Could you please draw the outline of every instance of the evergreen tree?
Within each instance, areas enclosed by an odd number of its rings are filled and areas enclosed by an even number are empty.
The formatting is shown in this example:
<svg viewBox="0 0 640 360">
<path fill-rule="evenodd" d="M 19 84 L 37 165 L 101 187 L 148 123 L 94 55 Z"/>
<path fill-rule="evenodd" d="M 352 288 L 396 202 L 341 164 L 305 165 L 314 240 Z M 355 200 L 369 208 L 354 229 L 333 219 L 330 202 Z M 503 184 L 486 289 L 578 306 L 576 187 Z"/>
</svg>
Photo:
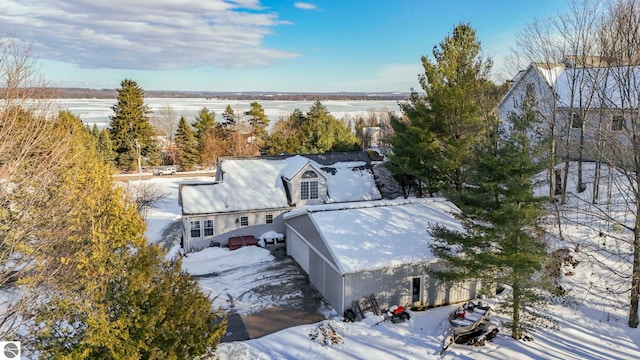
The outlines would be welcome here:
<svg viewBox="0 0 640 360">
<path fill-rule="evenodd" d="M 277 121 L 274 125 L 270 135 L 265 139 L 265 143 L 263 145 L 263 150 L 265 154 L 276 155 L 285 153 L 292 154 L 301 153 L 301 137 L 299 133 L 298 125 L 303 121 L 304 115 L 299 109 L 295 109 L 287 118 L 283 118 Z"/>
<path fill-rule="evenodd" d="M 227 105 L 224 112 L 222 114 L 223 120 L 222 125 L 225 127 L 232 127 L 236 122 L 236 117 L 235 113 L 233 109 L 230 105 Z"/>
<path fill-rule="evenodd" d="M 94 123 L 90 130 L 91 134 L 94 138 L 95 139 L 97 139 L 99 135 L 100 131 L 97 125 L 97 124 Z M 88 125 L 87 126 L 88 128 Z"/>
<path fill-rule="evenodd" d="M 195 122 L 191 124 L 195 130 L 195 136 L 197 140 L 199 157 L 200 157 L 200 163 L 205 165 L 215 161 L 215 155 L 212 155 L 210 149 L 215 143 L 218 140 L 214 131 L 218 125 L 215 119 L 215 114 L 213 111 L 209 111 L 206 107 L 203 107 L 195 118 Z"/>
<path fill-rule="evenodd" d="M 486 81 L 491 67 L 491 61 L 482 59 L 480 55 L 481 45 L 473 28 L 468 24 L 458 24 L 453 31 L 453 35 L 447 36 L 433 51 L 434 63 L 426 56 L 422 56 L 422 64 L 425 72 L 419 79 L 426 96 L 421 96 L 413 90 L 409 102 L 399 104 L 408 122 L 408 126 L 399 126 L 393 139 L 394 155 L 390 160 L 399 163 L 398 169 L 410 167 L 409 172 L 428 187 L 428 192 L 434 192 L 443 187 L 460 190 L 464 182 L 463 169 L 469 166 L 470 154 L 475 142 L 483 137 L 484 123 L 484 113 L 479 99 L 484 92 L 484 86 L 489 86 L 490 82 Z M 416 144 L 402 144 L 405 138 L 424 142 Z M 413 146 L 413 151 L 403 151 L 397 154 L 394 146 L 401 146 L 408 150 Z M 412 163 L 412 159 L 420 160 Z"/>
<path fill-rule="evenodd" d="M 291 153 L 308 154 L 317 154 L 332 151 L 350 151 L 358 149 L 358 139 L 342 121 L 335 119 L 321 102 L 317 100 L 306 115 L 296 108 L 287 119 L 278 121 L 275 125 L 270 136 L 266 139 L 263 151 L 269 154 Z"/>
<path fill-rule="evenodd" d="M 453 200 L 462 211 L 460 218 L 465 231 L 461 232 L 437 226 L 431 232 L 439 240 L 432 247 L 434 254 L 445 262 L 447 270 L 433 273 L 445 280 L 481 279 L 486 283 L 510 286 L 512 290 L 510 308 L 512 319 L 511 328 L 513 338 L 520 339 L 526 332 L 525 315 L 534 315 L 526 312 L 531 304 L 538 301 L 540 282 L 532 279 L 539 270 L 546 255 L 546 246 L 539 223 L 542 214 L 542 199 L 533 196 L 533 177 L 543 168 L 532 159 L 537 155 L 528 136 L 535 118 L 531 110 L 520 117 L 511 116 L 508 131 L 499 131 L 499 138 L 481 144 L 474 157 L 476 164 L 470 173 L 470 184 L 455 194 Z"/>
<path fill-rule="evenodd" d="M 198 113 L 192 126 L 195 130 L 195 135 L 199 142 L 203 141 L 204 139 L 211 131 L 216 125 L 215 114 L 214 112 L 209 110 L 204 106 Z"/>
<path fill-rule="evenodd" d="M 316 101 L 310 108 L 305 117 L 301 118 L 301 122 L 298 124 L 301 137 L 302 149 L 302 153 L 323 153 L 329 151 L 339 151 L 352 150 L 357 147 L 358 141 L 354 134 L 342 123 L 336 119 L 320 101 Z"/>
<path fill-rule="evenodd" d="M 351 151 L 358 150 L 360 147 L 358 143 L 359 141 L 358 139 L 348 126 L 343 122 L 332 117 L 334 119 L 330 119 L 330 128 L 332 129 L 333 141 L 330 151 L 338 152 L 341 151 Z"/>
<path fill-rule="evenodd" d="M 104 129 L 99 131 L 96 141 L 98 152 L 104 161 L 111 166 L 115 166 L 115 160 L 116 156 L 113 150 L 113 143 L 110 137 L 110 133 L 108 129 Z"/>
<path fill-rule="evenodd" d="M 251 127 L 252 134 L 251 143 L 252 148 L 252 152 L 258 150 L 262 145 L 267 135 L 267 130 L 269 123 L 269 118 L 265 115 L 264 110 L 261 105 L 257 102 L 252 102 L 250 105 L 250 110 L 244 113 L 250 118 L 248 120 Z"/>
<path fill-rule="evenodd" d="M 154 129 L 149 122 L 148 115 L 151 112 L 149 108 L 144 102 L 144 92 L 134 80 L 126 79 L 121 82 L 121 86 L 118 90 L 117 103 L 111 107 L 115 115 L 110 116 L 110 133 L 113 144 L 113 148 L 116 154 L 115 161 L 118 168 L 125 170 L 133 170 L 137 168 L 138 155 L 144 158 L 151 159 L 151 162 L 156 162 L 159 155 L 159 148 L 152 137 L 155 135 Z"/>
<path fill-rule="evenodd" d="M 311 154 L 316 153 L 324 153 L 331 149 L 332 141 L 330 128 L 330 118 L 332 117 L 328 110 L 320 101 L 316 101 L 310 108 L 299 127 L 299 130 L 302 137 L 302 152 Z"/>
<path fill-rule="evenodd" d="M 390 168 L 396 178 L 409 179 L 415 180 L 413 186 L 417 196 L 421 197 L 426 194 L 433 194 L 441 189 L 446 180 L 446 174 L 440 170 L 439 164 L 444 162 L 443 141 L 435 132 L 430 129 L 432 116 L 427 106 L 419 97 L 417 93 L 411 93 L 411 99 L 413 106 L 404 108 L 405 118 L 391 116 L 390 124 L 394 131 L 391 140 L 393 151 L 389 157 L 393 166 Z M 407 197 L 410 192 L 404 193 Z"/>
<path fill-rule="evenodd" d="M 37 237 L 39 246 L 44 250 L 36 259 L 36 264 L 45 270 L 42 274 L 32 276 L 26 283 L 40 289 L 42 293 L 31 329 L 32 344 L 41 358 L 106 359 L 143 358 L 194 358 L 215 347 L 224 332 L 224 321 L 218 321 L 209 301 L 191 278 L 180 270 L 180 263 L 167 263 L 160 248 L 155 245 L 149 246 L 144 236 L 145 226 L 133 203 L 125 201 L 126 197 L 121 188 L 115 186 L 109 169 L 100 158 L 90 134 L 83 128 L 80 120 L 71 116 L 64 116 L 59 119 L 59 132 L 74 134 L 72 150 L 68 153 L 71 165 L 50 175 L 58 181 L 48 192 L 67 210 L 61 216 L 50 220 Z"/>
<path fill-rule="evenodd" d="M 193 170 L 199 160 L 198 141 L 194 132 L 184 116 L 181 115 L 175 137 L 175 142 L 177 149 L 177 162 L 183 166 L 184 170 Z"/>
</svg>

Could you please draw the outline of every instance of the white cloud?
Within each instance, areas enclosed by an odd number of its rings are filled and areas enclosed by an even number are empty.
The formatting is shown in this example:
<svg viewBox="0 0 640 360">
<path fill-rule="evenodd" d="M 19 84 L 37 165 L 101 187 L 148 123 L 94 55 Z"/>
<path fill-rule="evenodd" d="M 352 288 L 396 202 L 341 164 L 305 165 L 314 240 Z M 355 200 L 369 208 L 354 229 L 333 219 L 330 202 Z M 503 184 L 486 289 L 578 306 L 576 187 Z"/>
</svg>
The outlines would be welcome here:
<svg viewBox="0 0 640 360">
<path fill-rule="evenodd" d="M 294 5 L 296 8 L 306 10 L 313 10 L 317 8 L 316 5 L 308 3 L 302 2 L 298 2 L 294 3 Z"/>
<path fill-rule="evenodd" d="M 290 24 L 279 19 L 277 14 L 264 9 L 258 0 L 235 0 L 231 1 L 215 0 L 202 1 L 196 0 L 111 0 L 107 2 L 88 0 L 3 0 L 0 6 L 0 24 L 17 38 L 34 42 L 34 55 L 40 58 L 75 64 L 81 67 L 127 69 L 160 70 L 211 66 L 223 68 L 235 68 L 267 66 L 282 60 L 298 56 L 298 54 L 264 46 L 263 41 L 277 26 Z"/>
</svg>

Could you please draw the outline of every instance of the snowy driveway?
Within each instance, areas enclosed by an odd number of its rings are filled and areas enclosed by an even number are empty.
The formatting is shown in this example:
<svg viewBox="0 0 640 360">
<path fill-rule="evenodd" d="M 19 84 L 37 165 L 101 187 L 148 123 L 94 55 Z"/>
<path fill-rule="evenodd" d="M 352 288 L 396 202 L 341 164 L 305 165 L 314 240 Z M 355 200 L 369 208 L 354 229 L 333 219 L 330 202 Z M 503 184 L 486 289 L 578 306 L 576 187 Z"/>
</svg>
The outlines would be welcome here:
<svg viewBox="0 0 640 360">
<path fill-rule="evenodd" d="M 214 308 L 230 314 L 230 331 L 233 320 L 247 325 L 248 334 L 253 338 L 293 326 L 315 322 L 338 315 L 322 300 L 318 292 L 311 287 L 306 274 L 291 257 L 285 255 L 285 245 L 278 245 L 267 248 L 249 247 L 231 251 L 227 248 L 208 248 L 196 253 L 187 254 L 183 259 L 183 268 L 197 279 L 203 292 L 208 295 Z M 148 228 L 146 234 L 151 242 L 160 244 L 169 250 L 168 258 L 172 258 L 178 252 L 182 230 L 181 210 L 178 204 L 178 195 L 179 183 L 210 182 L 212 177 L 199 177 L 180 179 L 166 177 L 149 179 L 167 194 L 167 198 L 149 211 L 147 218 Z"/>
<path fill-rule="evenodd" d="M 284 244 L 265 249 L 256 247 L 247 247 L 232 251 L 217 248 L 209 250 L 210 254 L 187 255 L 184 260 L 185 268 L 197 278 L 202 289 L 210 298 L 214 308 L 219 308 L 229 314 L 237 314 L 241 316 L 251 338 L 256 338 L 288 327 L 317 322 L 337 315 L 322 299 L 319 293 L 310 286 L 307 276 L 292 258 L 286 255 Z M 218 269 L 207 274 L 202 269 Z M 215 257 L 221 253 L 225 253 L 225 257 Z"/>
</svg>

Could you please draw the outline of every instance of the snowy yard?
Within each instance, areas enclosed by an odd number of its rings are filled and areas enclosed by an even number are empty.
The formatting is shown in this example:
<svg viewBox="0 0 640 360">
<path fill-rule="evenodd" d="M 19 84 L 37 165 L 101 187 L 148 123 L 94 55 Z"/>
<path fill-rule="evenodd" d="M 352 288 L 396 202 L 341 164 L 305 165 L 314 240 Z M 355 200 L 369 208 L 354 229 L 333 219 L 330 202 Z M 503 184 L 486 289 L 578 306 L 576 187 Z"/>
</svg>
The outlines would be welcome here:
<svg viewBox="0 0 640 360">
<path fill-rule="evenodd" d="M 216 353 L 222 359 L 431 359 L 640 359 L 640 330 L 627 327 L 628 295 L 618 293 L 622 283 L 597 264 L 602 264 L 628 271 L 629 263 L 619 261 L 619 257 L 605 256 L 615 244 L 611 239 L 603 238 L 600 232 L 580 226 L 583 221 L 592 224 L 596 221 L 581 211 L 563 211 L 566 220 L 562 225 L 564 240 L 559 240 L 552 246 L 566 246 L 580 251 L 571 253 L 579 262 L 576 267 L 566 266 L 562 271 L 570 276 L 562 277 L 561 284 L 568 294 L 540 311 L 556 323 L 553 327 L 539 328 L 532 334 L 534 341 L 515 341 L 502 331 L 494 340 L 481 347 L 452 345 L 443 356 L 438 355 L 447 325 L 447 317 L 455 305 L 415 312 L 408 322 L 396 324 L 386 322 L 374 325 L 383 318 L 371 315 L 362 322 L 342 323 L 337 314 L 326 311 L 324 315 L 333 318 L 322 322 L 289 328 L 267 336 L 246 341 L 220 344 Z M 283 286 L 287 284 L 278 282 L 278 276 L 266 279 L 259 276 L 267 265 L 275 261 L 266 249 L 254 248 L 230 252 L 226 249 L 213 248 L 185 257 L 184 267 L 193 274 L 225 273 L 234 275 L 226 283 L 214 276 L 200 279 L 200 284 L 209 295 L 215 307 L 229 308 L 227 293 L 233 296 L 235 311 L 246 314 L 271 306 L 278 306 L 278 299 L 260 297 L 244 293 L 258 281 Z M 178 183 L 184 181 L 198 181 L 198 178 L 155 178 L 150 180 L 167 189 L 169 196 L 160 207 L 149 212 L 147 235 L 151 241 L 158 242 L 165 228 L 180 219 L 180 210 L 177 204 Z M 587 205 L 572 198 L 569 203 L 584 210 Z M 629 236 L 623 230 L 611 229 L 618 237 Z M 588 166 L 585 175 L 588 179 L 591 173 Z M 495 298 L 487 301 L 495 303 L 501 299 Z M 591 193 L 589 188 L 583 194 Z"/>
</svg>

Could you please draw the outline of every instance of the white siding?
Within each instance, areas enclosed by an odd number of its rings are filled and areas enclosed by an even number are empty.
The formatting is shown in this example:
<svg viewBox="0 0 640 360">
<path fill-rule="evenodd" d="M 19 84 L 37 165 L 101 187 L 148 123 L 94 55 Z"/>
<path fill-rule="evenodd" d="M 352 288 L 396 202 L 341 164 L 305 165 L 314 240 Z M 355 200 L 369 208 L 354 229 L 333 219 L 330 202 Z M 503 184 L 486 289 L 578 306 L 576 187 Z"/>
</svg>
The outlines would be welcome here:
<svg viewBox="0 0 640 360">
<path fill-rule="evenodd" d="M 287 231 L 287 240 L 286 242 L 287 252 L 303 269 L 309 275 L 309 246 L 301 238 L 297 232 L 293 231 Z"/>
</svg>

